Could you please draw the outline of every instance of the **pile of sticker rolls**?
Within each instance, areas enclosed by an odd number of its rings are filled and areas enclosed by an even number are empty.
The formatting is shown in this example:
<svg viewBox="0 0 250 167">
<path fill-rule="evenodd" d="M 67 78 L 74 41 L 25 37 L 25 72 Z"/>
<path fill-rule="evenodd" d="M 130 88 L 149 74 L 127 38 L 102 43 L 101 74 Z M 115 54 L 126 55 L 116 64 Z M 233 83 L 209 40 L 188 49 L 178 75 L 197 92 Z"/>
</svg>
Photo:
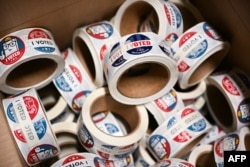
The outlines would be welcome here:
<svg viewBox="0 0 250 167">
<path fill-rule="evenodd" d="M 17 150 L 28 166 L 50 166 L 54 167 L 69 166 L 113 166 L 117 167 L 176 166 L 223 166 L 223 150 L 249 150 L 246 140 L 249 136 L 250 114 L 249 110 L 250 96 L 250 77 L 240 69 L 236 67 L 224 68 L 218 68 L 223 62 L 230 47 L 229 43 L 220 36 L 213 27 L 203 19 L 198 10 L 187 1 L 175 0 L 166 1 L 162 0 L 149 1 L 145 0 L 126 0 L 118 9 L 116 13 L 110 21 L 104 20 L 77 28 L 72 37 L 72 47 L 60 52 L 51 33 L 46 29 L 37 27 L 18 30 L 1 38 L 0 47 L 0 89 L 4 96 L 2 100 L 2 110 L 5 114 L 9 127 L 10 133 L 17 146 Z M 199 160 L 203 155 L 208 157 L 206 162 Z"/>
</svg>

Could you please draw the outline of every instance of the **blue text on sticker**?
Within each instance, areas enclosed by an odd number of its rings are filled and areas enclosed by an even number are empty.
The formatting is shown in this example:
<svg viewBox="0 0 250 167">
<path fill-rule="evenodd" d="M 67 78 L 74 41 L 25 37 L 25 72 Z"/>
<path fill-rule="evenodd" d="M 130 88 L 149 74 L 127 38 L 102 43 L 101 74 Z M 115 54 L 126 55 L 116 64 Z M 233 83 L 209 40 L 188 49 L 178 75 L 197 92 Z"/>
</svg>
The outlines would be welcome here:
<svg viewBox="0 0 250 167">
<path fill-rule="evenodd" d="M 195 59 L 203 55 L 207 49 L 208 47 L 208 45 L 207 40 L 204 40 L 198 45 L 190 52 L 189 53 L 186 57 L 190 59 Z"/>
</svg>

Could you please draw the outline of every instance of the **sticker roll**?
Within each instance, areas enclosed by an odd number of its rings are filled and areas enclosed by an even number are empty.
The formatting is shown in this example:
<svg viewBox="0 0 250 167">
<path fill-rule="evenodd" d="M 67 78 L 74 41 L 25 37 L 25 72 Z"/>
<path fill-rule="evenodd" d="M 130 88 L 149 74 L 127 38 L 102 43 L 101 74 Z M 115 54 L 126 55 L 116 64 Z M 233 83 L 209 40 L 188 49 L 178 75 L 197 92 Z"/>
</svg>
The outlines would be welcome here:
<svg viewBox="0 0 250 167">
<path fill-rule="evenodd" d="M 177 92 L 173 89 L 171 89 L 168 93 L 161 97 L 149 103 L 146 103 L 145 106 L 148 110 L 150 112 L 154 115 L 156 122 L 157 120 L 158 125 L 162 124 L 166 119 L 173 115 L 177 112 L 184 108 L 184 104 L 181 98 L 177 96 Z"/>
<path fill-rule="evenodd" d="M 183 32 L 183 20 L 178 8 L 176 8 L 174 4 L 161 0 L 157 1 L 137 0 L 128 0 L 123 3 L 118 9 L 114 17 L 114 25 L 120 34 L 123 36 L 134 33 L 145 31 L 149 27 L 149 31 L 156 33 L 164 39 L 168 36 L 172 36 L 177 37 Z M 154 23 L 152 29 L 152 23 Z"/>
<path fill-rule="evenodd" d="M 170 117 L 163 122 L 158 128 L 153 131 L 148 138 L 147 143 L 147 148 L 151 151 L 153 156 L 158 160 L 169 158 L 181 158 L 187 154 L 189 150 L 193 148 L 202 138 L 212 127 L 203 115 L 192 105 L 184 107 L 180 112 L 179 110 L 174 116 Z"/>
<path fill-rule="evenodd" d="M 82 66 L 79 59 L 78 58 L 71 48 L 67 48 L 62 54 L 65 60 L 65 67 L 63 72 L 57 77 L 53 80 L 53 82 L 55 86 L 72 110 L 77 114 L 79 114 L 81 110 L 81 107 L 84 102 L 86 98 L 96 87 L 92 81 L 90 77 L 86 71 Z"/>
<path fill-rule="evenodd" d="M 227 133 L 235 131 L 239 129 L 244 126 L 250 125 L 250 113 L 249 109 L 250 101 L 250 77 L 240 69 L 236 68 L 236 67 L 228 71 L 214 73 L 214 74 L 209 76 L 206 81 L 207 83 L 207 90 L 205 96 L 207 103 L 208 110 L 213 119 L 219 127 L 220 127 Z"/>
<path fill-rule="evenodd" d="M 170 91 L 177 81 L 178 77 L 178 72 L 176 64 L 165 52 L 165 48 L 161 46 L 162 40 L 157 34 L 150 32 L 142 32 L 140 33 L 136 33 L 124 36 L 111 48 L 107 54 L 104 59 L 104 72 L 106 77 L 107 83 L 110 93 L 116 100 L 125 104 L 144 104 L 152 101 L 163 96 L 166 92 Z"/>
<path fill-rule="evenodd" d="M 192 86 L 197 84 L 201 81 L 208 77 L 217 67 L 222 61 L 225 57 L 229 49 L 229 44 L 227 41 L 223 41 L 214 29 L 206 22 L 200 22 L 189 29 L 182 34 L 171 46 L 171 56 L 176 60 L 178 68 L 179 73 L 178 82 L 180 88 L 185 89 Z"/>
<path fill-rule="evenodd" d="M 85 69 L 90 77 L 92 81 L 98 88 L 104 86 L 106 83 L 103 72 L 102 59 L 103 61 L 104 56 L 109 48 L 120 39 L 120 35 L 115 28 L 111 22 L 107 21 L 102 21 L 95 23 L 82 27 L 78 28 L 74 31 L 73 38 L 73 49 L 75 53 L 78 57 L 82 65 Z"/>
<path fill-rule="evenodd" d="M 48 30 L 40 28 L 28 28 L 26 29 L 22 29 L 7 35 L 0 40 L 0 77 L 1 75 L 0 84 L 0 90 L 8 94 L 13 94 L 24 91 L 30 88 L 40 89 L 46 86 L 52 81 L 54 77 L 58 76 L 63 70 L 65 63 L 55 42 L 52 35 Z"/>
<path fill-rule="evenodd" d="M 90 152 L 95 153 L 107 159 L 114 158 L 122 158 L 134 152 L 138 146 L 140 141 L 143 137 L 147 130 L 149 122 L 147 112 L 144 106 L 140 105 L 128 105 L 121 103 L 117 102 L 109 93 L 108 88 L 99 88 L 94 91 L 89 95 L 84 104 L 82 109 L 80 122 L 78 124 L 78 137 L 83 147 Z M 127 135 L 121 136 L 113 136 L 105 133 L 96 126 L 92 119 L 92 116 L 101 111 L 112 111 L 113 114 L 118 116 L 122 118 L 127 125 L 130 130 Z"/>
<path fill-rule="evenodd" d="M 228 133 L 227 135 L 215 141 L 213 149 L 214 154 L 214 158 L 217 166 L 219 167 L 223 165 L 224 165 L 224 151 L 250 151 L 249 143 L 250 137 L 250 132 L 249 127 L 245 126 L 238 130 L 237 131 Z"/>
<path fill-rule="evenodd" d="M 35 89 L 31 87 L 31 89 L 16 95 L 3 99 L 3 105 L 5 113 L 9 126 L 11 132 L 14 138 L 22 156 L 28 165 L 35 165 L 56 156 L 60 153 L 60 149 L 55 136 L 51 128 L 50 122 L 47 120 L 44 107 L 43 107 Z"/>
<path fill-rule="evenodd" d="M 194 148 L 190 154 L 188 158 L 188 162 L 189 162 L 195 165 L 195 166 L 210 167 L 216 167 L 216 165 L 213 152 L 213 145 L 207 144 L 203 144 L 205 145 L 201 145 Z"/>
<path fill-rule="evenodd" d="M 183 159 L 177 158 L 169 158 L 167 159 L 161 160 L 157 162 L 155 162 L 157 163 L 151 166 L 152 167 L 161 167 L 165 166 L 170 167 L 180 167 L 178 166 L 183 167 L 194 167 L 196 166 L 187 161 Z"/>
<path fill-rule="evenodd" d="M 162 24 L 165 25 L 165 34 L 157 34 L 163 37 L 166 41 L 174 42 L 183 32 L 183 21 L 181 12 L 179 10 L 175 4 L 168 1 L 160 0 L 160 1 L 162 4 L 162 6 L 155 10 L 163 10 L 165 14 L 164 17 L 162 17 L 158 19 L 155 11 L 151 11 L 147 18 L 142 21 L 141 22 L 139 26 L 139 32 L 151 32 L 158 33 L 158 24 Z M 163 23 L 158 23 L 160 22 L 165 22 Z"/>
<path fill-rule="evenodd" d="M 62 116 L 65 118 L 64 116 L 67 115 L 63 113 L 67 112 L 69 111 L 66 111 L 68 108 L 67 104 L 63 97 L 60 96 L 58 100 L 57 101 L 54 106 L 47 111 L 46 112 L 46 113 L 48 120 L 52 121 L 52 122 L 58 118 Z"/>
<path fill-rule="evenodd" d="M 71 154 L 59 160 L 50 166 L 52 167 L 73 166 L 80 166 L 99 167 L 122 167 L 120 166 L 129 167 L 133 167 L 133 157 L 131 156 L 127 156 L 127 157 L 123 159 L 111 160 L 105 159 L 95 154 L 86 152 L 78 152 L 80 153 Z"/>
<path fill-rule="evenodd" d="M 183 101 L 186 106 L 187 105 L 194 103 L 198 100 L 199 97 L 203 96 L 206 91 L 206 82 L 203 80 L 197 84 L 193 86 L 188 88 L 189 89 L 182 89 L 178 87 L 178 84 L 174 85 L 176 86 L 174 87 L 179 98 L 180 97 Z"/>
</svg>

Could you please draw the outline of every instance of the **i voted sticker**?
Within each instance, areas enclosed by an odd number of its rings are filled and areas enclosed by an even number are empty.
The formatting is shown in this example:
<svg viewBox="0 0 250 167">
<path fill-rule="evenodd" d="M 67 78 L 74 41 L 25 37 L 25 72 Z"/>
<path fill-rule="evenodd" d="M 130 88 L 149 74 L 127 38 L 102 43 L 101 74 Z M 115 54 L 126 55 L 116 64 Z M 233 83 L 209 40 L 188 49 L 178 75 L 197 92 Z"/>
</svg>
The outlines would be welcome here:
<svg viewBox="0 0 250 167">
<path fill-rule="evenodd" d="M 8 36 L 4 38 L 0 41 L 0 62 L 5 65 L 9 65 L 13 64 L 19 60 L 20 60 L 23 55 L 24 55 L 25 49 L 25 45 L 23 41 L 19 38 L 15 36 Z"/>
<path fill-rule="evenodd" d="M 46 53 L 51 53 L 55 51 L 55 48 L 54 43 L 50 36 L 44 31 L 40 29 L 33 29 L 33 30 L 29 32 L 28 37 L 28 39 L 33 47 L 34 47 L 35 50 Z"/>
</svg>

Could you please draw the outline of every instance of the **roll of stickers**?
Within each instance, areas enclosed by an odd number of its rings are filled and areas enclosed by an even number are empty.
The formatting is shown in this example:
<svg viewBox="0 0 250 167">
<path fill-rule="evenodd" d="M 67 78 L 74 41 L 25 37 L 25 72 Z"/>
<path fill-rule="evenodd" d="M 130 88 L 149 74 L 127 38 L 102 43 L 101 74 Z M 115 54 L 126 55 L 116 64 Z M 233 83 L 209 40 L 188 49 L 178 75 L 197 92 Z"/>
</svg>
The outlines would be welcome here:
<svg viewBox="0 0 250 167">
<path fill-rule="evenodd" d="M 78 137 L 83 147 L 91 153 L 95 153 L 107 159 L 116 158 L 123 158 L 132 153 L 133 153 L 138 146 L 140 141 L 143 137 L 147 130 L 148 126 L 148 117 L 147 112 L 144 106 L 127 105 L 120 103 L 113 99 L 109 92 L 107 88 L 99 88 L 92 92 L 88 97 L 83 105 L 79 123 L 78 124 Z M 105 133 L 97 127 L 93 121 L 92 116 L 101 111 L 112 111 L 113 114 L 121 117 L 124 122 L 127 123 L 130 130 L 125 136 L 114 136 Z"/>
<path fill-rule="evenodd" d="M 99 167 L 103 166 L 108 167 L 122 167 L 120 166 L 127 167 L 133 167 L 133 161 L 132 156 L 128 156 L 125 158 L 124 159 L 110 160 L 105 159 L 95 154 L 91 153 L 83 152 L 79 152 L 81 153 L 77 153 L 69 155 L 59 160 L 50 166 L 53 167 L 57 167 L 76 166 L 84 166 Z"/>
<path fill-rule="evenodd" d="M 54 106 L 47 111 L 46 112 L 47 117 L 48 119 L 52 124 L 57 122 L 66 121 L 66 120 L 70 122 L 72 121 L 72 123 L 75 117 L 75 114 L 69 109 L 67 104 L 63 97 L 60 96 L 58 100 Z"/>
<path fill-rule="evenodd" d="M 158 24 L 164 24 L 166 29 L 164 34 L 157 34 L 161 36 L 165 39 L 165 40 L 173 42 L 183 33 L 183 21 L 182 16 L 179 10 L 176 6 L 176 5 L 168 1 L 160 0 L 160 1 L 162 4 L 162 6 L 154 10 L 158 10 L 163 10 L 165 14 L 162 18 L 162 16 L 158 19 L 155 11 L 151 11 L 151 12 L 147 18 L 143 20 L 139 26 L 139 31 L 142 32 L 146 32 L 150 31 L 151 32 L 158 33 Z M 162 22 L 164 23 L 159 23 Z"/>
<path fill-rule="evenodd" d="M 156 163 L 154 159 L 151 156 L 147 149 L 146 142 L 146 141 L 148 137 L 147 133 L 142 139 L 139 144 L 139 146 L 135 153 L 134 152 L 134 156 L 136 156 L 135 163 L 135 167 L 142 167 L 151 166 L 155 164 Z"/>
<path fill-rule="evenodd" d="M 206 82 L 203 80 L 197 84 L 193 86 L 188 88 L 189 89 L 180 89 L 178 86 L 178 84 L 174 85 L 176 86 L 174 87 L 179 98 L 180 97 L 183 101 L 185 105 L 187 105 L 195 103 L 198 99 L 200 97 L 206 92 Z"/>
<path fill-rule="evenodd" d="M 157 34 L 163 38 L 177 38 L 183 31 L 183 20 L 181 14 L 174 4 L 166 1 L 161 0 L 157 1 L 137 0 L 129 0 L 124 2 L 123 2 L 117 11 L 114 17 L 114 25 L 120 34 L 123 36 L 134 33 L 148 31 L 153 32 Z"/>
<path fill-rule="evenodd" d="M 197 84 L 209 76 L 222 61 L 226 55 L 229 49 L 229 44 L 227 41 L 223 41 L 214 29 L 206 22 L 200 22 L 183 33 L 171 46 L 171 52 L 172 52 L 171 56 L 176 60 L 178 68 L 179 73 L 178 82 L 180 88 L 184 89 L 192 86 Z"/>
<path fill-rule="evenodd" d="M 175 84 L 178 78 L 178 73 L 176 63 L 165 53 L 166 49 L 161 44 L 162 40 L 157 34 L 150 32 L 144 32 L 140 33 L 136 33 L 125 36 L 122 37 L 120 41 L 115 44 L 104 59 L 104 71 L 107 81 L 107 83 L 110 93 L 116 100 L 125 104 L 144 104 L 152 101 L 163 96 L 166 92 L 170 91 Z"/>
<path fill-rule="evenodd" d="M 102 61 L 108 49 L 120 39 L 120 35 L 114 27 L 112 23 L 107 21 L 103 21 L 95 23 L 76 29 L 73 35 L 73 49 L 76 54 L 80 60 L 80 61 L 82 65 L 85 69 L 92 80 L 92 81 L 96 86 L 97 87 L 101 87 L 105 85 L 105 80 L 104 76 L 103 71 Z"/>
<path fill-rule="evenodd" d="M 242 128 L 234 132 L 229 133 L 225 136 L 214 143 L 213 152 L 214 150 L 214 158 L 217 165 L 217 167 L 224 166 L 224 151 L 250 151 L 248 146 L 247 144 L 249 140 L 250 132 L 249 127 L 242 127 Z"/>
<path fill-rule="evenodd" d="M 209 144 L 203 144 L 205 145 L 201 145 L 194 148 L 190 154 L 188 158 L 188 162 L 195 165 L 195 166 L 210 167 L 216 167 L 216 165 L 213 152 L 213 146 Z"/>
<path fill-rule="evenodd" d="M 162 166 L 171 167 L 180 167 L 178 166 L 183 167 L 194 167 L 196 166 L 187 161 L 182 159 L 176 158 L 170 158 L 162 160 L 159 161 L 155 164 L 150 167 L 164 167 Z"/>
<path fill-rule="evenodd" d="M 191 105 L 183 108 L 183 109 L 167 119 L 156 129 L 150 135 L 147 141 L 147 146 L 157 160 L 160 160 L 168 158 L 181 158 L 187 154 L 189 150 L 197 144 L 202 138 L 212 127 L 210 124 L 193 105 Z"/>
<path fill-rule="evenodd" d="M 150 112 L 154 115 L 156 122 L 157 120 L 158 125 L 162 124 L 164 121 L 173 115 L 177 114 L 175 113 L 177 112 L 184 108 L 184 104 L 182 100 L 179 96 L 178 98 L 176 91 L 173 89 L 172 88 L 169 92 L 160 98 L 157 99 L 149 103 L 146 103 L 145 106 L 148 110 Z"/>
<path fill-rule="evenodd" d="M 28 165 L 33 165 L 38 164 L 43 161 L 48 159 L 54 157 L 60 153 L 60 149 L 57 143 L 55 135 L 51 129 L 50 124 L 47 120 L 44 107 L 42 106 L 39 98 L 35 89 L 31 87 L 31 89 L 11 97 L 3 99 L 3 105 L 6 117 L 11 131 L 18 147 L 24 159 Z"/>
<path fill-rule="evenodd" d="M 81 110 L 81 107 L 84 102 L 86 98 L 96 87 L 91 80 L 90 77 L 86 71 L 81 65 L 79 60 L 73 51 L 69 48 L 62 53 L 62 54 L 65 60 L 65 67 L 63 73 L 62 73 L 57 77 L 53 80 L 53 82 L 55 86 L 67 103 L 76 114 L 79 114 Z"/>
<path fill-rule="evenodd" d="M 218 126 L 220 126 L 226 133 L 235 131 L 239 129 L 244 126 L 248 126 L 250 123 L 250 113 L 249 109 L 250 99 L 250 77 L 240 69 L 234 68 L 229 71 L 219 72 L 215 73 L 207 78 L 207 90 L 205 96 L 207 102 L 207 106 L 211 115 Z"/>
<path fill-rule="evenodd" d="M 32 87 L 38 89 L 39 89 L 47 85 L 52 81 L 54 77 L 58 76 L 63 70 L 65 63 L 55 42 L 52 35 L 48 30 L 40 28 L 27 28 L 9 34 L 4 37 L 0 39 L 0 77 L 1 75 L 0 84 L 0 90 L 8 94 L 14 94 L 19 92 L 24 91 Z"/>
</svg>

